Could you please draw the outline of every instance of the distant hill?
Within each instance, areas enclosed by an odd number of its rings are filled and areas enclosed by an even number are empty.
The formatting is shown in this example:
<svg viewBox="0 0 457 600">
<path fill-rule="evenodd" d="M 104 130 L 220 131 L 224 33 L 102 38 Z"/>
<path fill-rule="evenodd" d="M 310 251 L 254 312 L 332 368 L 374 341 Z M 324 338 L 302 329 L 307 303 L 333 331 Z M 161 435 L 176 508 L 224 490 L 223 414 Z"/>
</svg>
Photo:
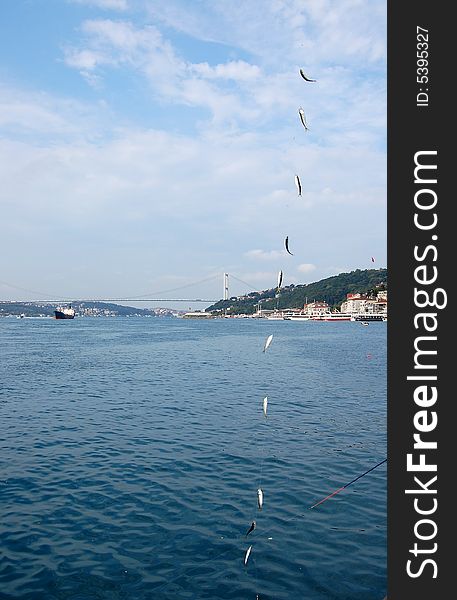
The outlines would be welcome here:
<svg viewBox="0 0 457 600">
<path fill-rule="evenodd" d="M 230 308 L 230 314 L 251 314 L 257 310 L 256 305 L 261 301 L 262 309 L 302 308 L 305 302 L 320 301 L 325 301 L 333 308 L 338 308 L 345 299 L 348 293 L 358 293 L 375 294 L 378 290 L 387 289 L 387 269 L 378 269 L 358 270 L 347 273 L 343 273 L 309 284 L 285 286 L 277 296 L 275 288 L 258 292 L 254 292 L 238 297 L 233 297 L 226 301 L 221 300 L 207 308 L 206 311 L 222 311 Z"/>
<path fill-rule="evenodd" d="M 172 311 L 165 309 L 144 309 L 103 302 L 85 302 L 75 301 L 70 304 L 75 310 L 77 316 L 146 316 L 151 317 L 172 316 Z M 50 316 L 54 317 L 54 310 L 58 304 L 45 303 L 37 301 L 25 302 L 16 302 L 0 301 L 0 316 L 18 316 L 23 315 L 27 317 Z"/>
</svg>

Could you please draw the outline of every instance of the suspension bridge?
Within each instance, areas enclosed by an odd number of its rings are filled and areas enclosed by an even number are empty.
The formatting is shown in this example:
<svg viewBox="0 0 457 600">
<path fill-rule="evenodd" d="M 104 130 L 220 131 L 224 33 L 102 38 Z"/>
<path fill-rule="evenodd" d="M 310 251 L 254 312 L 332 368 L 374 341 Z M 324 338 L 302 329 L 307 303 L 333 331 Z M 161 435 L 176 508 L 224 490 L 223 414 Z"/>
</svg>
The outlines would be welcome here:
<svg viewBox="0 0 457 600">
<path fill-rule="evenodd" d="M 1 300 L 1 302 L 39 302 L 52 304 L 70 302 L 82 302 L 93 303 L 97 302 L 112 303 L 127 303 L 174 302 L 211 304 L 223 300 L 227 300 L 230 298 L 229 291 L 229 273 L 223 273 L 223 293 L 221 298 L 194 298 L 166 297 L 173 292 L 178 292 L 186 288 L 192 287 L 220 279 L 220 274 L 216 275 L 172 289 L 125 297 L 85 298 L 78 298 L 65 295 L 59 296 L 22 288 L 8 283 L 0 281 L 0 283 L 8 287 L 35 295 L 43 296 L 47 297 L 36 300 Z M 252 291 L 255 291 L 255 287 L 231 274 L 231 278 L 241 283 Z"/>
</svg>

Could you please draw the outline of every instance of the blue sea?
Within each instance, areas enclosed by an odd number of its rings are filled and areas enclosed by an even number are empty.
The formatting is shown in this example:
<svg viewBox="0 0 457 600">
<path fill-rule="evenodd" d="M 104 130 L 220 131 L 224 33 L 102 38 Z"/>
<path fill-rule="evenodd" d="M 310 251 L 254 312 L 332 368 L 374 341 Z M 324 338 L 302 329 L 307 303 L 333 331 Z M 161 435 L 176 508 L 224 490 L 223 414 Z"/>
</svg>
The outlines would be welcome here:
<svg viewBox="0 0 457 600">
<path fill-rule="evenodd" d="M 0 599 L 39 600 L 255 600 L 257 593 L 260 600 L 382 600 L 386 594 L 386 463 L 312 510 L 311 506 L 386 458 L 386 323 L 332 323 L 229 319 L 204 321 L 140 317 L 136 318 L 78 318 L 71 320 L 0 318 Z M 265 494 L 261 511 L 257 506 L 257 488 Z M 273 333 L 273 342 L 263 353 L 265 338 Z M 268 397 L 267 417 L 263 412 L 263 397 Z M 254 519 L 257 527 L 246 537 L 246 533 Z M 252 549 L 246 565 L 243 560 L 249 545 Z"/>
</svg>

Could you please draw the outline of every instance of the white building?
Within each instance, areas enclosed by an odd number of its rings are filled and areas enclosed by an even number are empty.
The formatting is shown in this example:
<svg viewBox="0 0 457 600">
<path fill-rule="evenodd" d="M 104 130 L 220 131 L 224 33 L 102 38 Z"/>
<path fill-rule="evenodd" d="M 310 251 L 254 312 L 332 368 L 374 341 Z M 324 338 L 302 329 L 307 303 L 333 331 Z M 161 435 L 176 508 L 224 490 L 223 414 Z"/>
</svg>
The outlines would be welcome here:
<svg viewBox="0 0 457 600">
<path fill-rule="evenodd" d="M 305 304 L 304 305 L 302 313 L 308 316 L 316 316 L 321 315 L 330 311 L 330 307 L 327 303 L 323 301 L 318 302 L 314 302 Z"/>
<path fill-rule="evenodd" d="M 363 294 L 357 293 L 348 293 L 346 301 L 341 304 L 341 312 L 353 314 L 376 314 L 387 315 L 387 290 L 382 291 L 378 292 L 376 298 L 369 297 Z"/>
</svg>

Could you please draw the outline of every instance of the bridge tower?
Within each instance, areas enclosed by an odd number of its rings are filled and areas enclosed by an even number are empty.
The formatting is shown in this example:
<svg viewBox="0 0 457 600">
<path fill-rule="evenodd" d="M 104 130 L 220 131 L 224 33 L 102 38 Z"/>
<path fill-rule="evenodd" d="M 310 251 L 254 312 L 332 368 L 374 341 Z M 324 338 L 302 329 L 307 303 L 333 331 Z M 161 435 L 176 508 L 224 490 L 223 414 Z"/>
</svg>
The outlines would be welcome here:
<svg viewBox="0 0 457 600">
<path fill-rule="evenodd" d="M 229 298 L 229 290 L 228 277 L 229 277 L 228 273 L 224 273 L 223 276 L 223 298 L 224 300 L 228 300 Z"/>
</svg>

